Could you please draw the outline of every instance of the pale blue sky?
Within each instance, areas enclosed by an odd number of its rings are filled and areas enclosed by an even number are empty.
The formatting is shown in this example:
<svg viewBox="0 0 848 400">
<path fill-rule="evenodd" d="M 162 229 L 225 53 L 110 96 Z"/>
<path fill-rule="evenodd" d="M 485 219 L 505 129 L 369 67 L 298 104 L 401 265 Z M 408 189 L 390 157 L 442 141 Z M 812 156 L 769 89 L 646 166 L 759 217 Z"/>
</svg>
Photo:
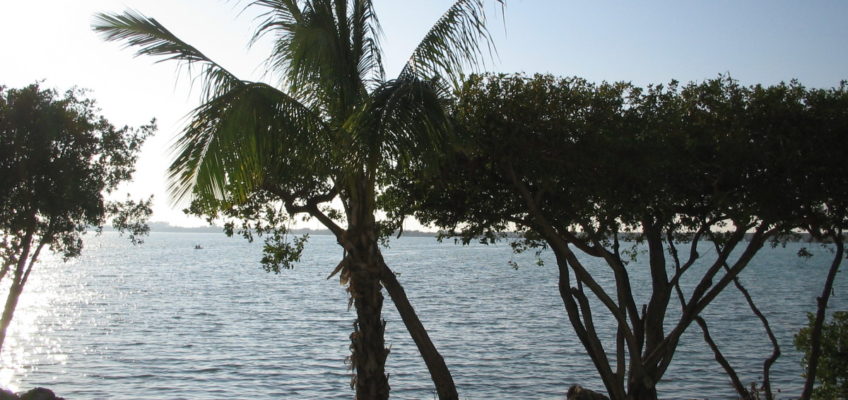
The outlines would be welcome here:
<svg viewBox="0 0 848 400">
<path fill-rule="evenodd" d="M 677 1 L 620 1 L 508 0 L 504 15 L 492 0 L 486 0 L 489 23 L 499 55 L 486 69 L 501 72 L 549 73 L 580 76 L 593 81 L 629 81 L 641 85 L 677 80 L 702 80 L 727 72 L 745 84 L 771 84 L 796 78 L 809 87 L 831 87 L 848 78 L 848 1 L 725 0 Z M 268 47 L 264 43 L 249 51 L 245 48 L 253 26 L 250 13 L 237 17 L 239 8 L 232 1 L 202 0 L 5 0 L 0 2 L 0 84 L 17 88 L 42 78 L 47 86 L 65 89 L 73 85 L 92 89 L 106 116 L 116 124 L 138 125 L 156 116 L 161 130 L 144 148 L 135 182 L 125 189 L 140 196 L 152 192 L 156 197 L 154 220 L 167 220 L 177 224 L 199 224 L 183 217 L 180 211 L 171 209 L 166 201 L 164 172 L 169 160 L 168 145 L 185 120 L 180 119 L 197 104 L 198 91 L 190 92 L 187 78 L 176 81 L 174 64 L 153 64 L 150 58 L 137 59 L 114 43 L 103 43 L 89 28 L 93 12 L 136 9 L 160 21 L 173 32 L 243 78 L 262 79 L 262 61 Z M 374 0 L 384 29 L 385 64 L 390 75 L 397 73 L 413 47 L 431 25 L 454 1 Z"/>
<path fill-rule="evenodd" d="M 511 1 L 507 11 L 507 38 L 499 42 L 502 62 L 496 67 L 503 70 L 548 71 L 557 74 L 581 76 L 591 80 L 625 80 L 640 84 L 664 82 L 674 78 L 685 81 L 708 78 L 726 72 L 746 83 L 774 83 L 795 78 L 810 86 L 831 86 L 848 77 L 848 1 L 750 1 L 746 0 L 674 1 L 605 1 L 579 2 L 547 0 Z"/>
</svg>

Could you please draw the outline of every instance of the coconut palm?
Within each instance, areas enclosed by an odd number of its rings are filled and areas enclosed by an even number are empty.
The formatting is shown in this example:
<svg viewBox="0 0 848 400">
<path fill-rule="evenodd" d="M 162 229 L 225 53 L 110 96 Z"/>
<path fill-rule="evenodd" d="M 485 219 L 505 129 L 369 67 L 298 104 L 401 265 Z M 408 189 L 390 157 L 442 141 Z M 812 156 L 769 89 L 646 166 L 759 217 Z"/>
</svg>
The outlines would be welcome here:
<svg viewBox="0 0 848 400">
<path fill-rule="evenodd" d="M 170 168 L 171 193 L 175 199 L 192 198 L 194 211 L 213 217 L 222 215 L 256 223 L 243 225 L 247 236 L 256 229 L 273 232 L 263 264 L 277 271 L 298 258 L 303 241 L 285 242 L 282 221 L 300 214 L 315 218 L 333 233 L 345 254 L 331 275 L 337 273 L 348 289 L 357 317 L 351 337 L 353 384 L 358 399 L 388 399 L 389 387 L 384 368 L 388 351 L 384 346 L 381 289 L 385 287 L 426 362 L 440 398 L 458 398 L 449 371 L 417 317 L 394 273 L 383 260 L 378 241 L 399 225 L 378 220 L 380 189 L 388 174 L 411 163 L 423 163 L 451 131 L 446 109 L 451 84 L 457 82 L 463 67 L 477 65 L 491 41 L 485 26 L 482 0 L 457 0 L 426 34 L 396 78 L 386 79 L 381 58 L 379 23 L 371 0 L 254 0 L 247 5 L 263 9 L 258 28 L 251 42 L 270 34 L 275 42 L 267 64 L 273 76 L 281 77 L 279 85 L 241 80 L 169 31 L 156 20 L 131 11 L 120 14 L 97 14 L 93 27 L 107 40 L 120 42 L 137 50 L 136 54 L 176 61 L 193 71 L 202 83 L 202 102 L 175 143 L 175 158 Z M 327 205 L 341 204 L 341 212 Z"/>
</svg>

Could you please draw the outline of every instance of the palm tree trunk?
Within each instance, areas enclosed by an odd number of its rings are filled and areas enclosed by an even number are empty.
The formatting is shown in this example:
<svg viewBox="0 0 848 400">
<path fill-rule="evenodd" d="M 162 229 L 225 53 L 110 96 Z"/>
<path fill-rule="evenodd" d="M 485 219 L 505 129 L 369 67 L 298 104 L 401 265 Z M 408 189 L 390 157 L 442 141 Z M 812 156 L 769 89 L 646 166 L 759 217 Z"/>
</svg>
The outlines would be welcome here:
<svg viewBox="0 0 848 400">
<path fill-rule="evenodd" d="M 393 271 L 383 262 L 381 279 L 409 333 L 416 344 L 430 374 L 440 400 L 458 400 L 458 394 L 451 374 L 443 358 L 436 348 L 408 299 L 404 290 Z"/>
<path fill-rule="evenodd" d="M 357 400 L 388 400 L 390 388 L 385 370 L 385 364 L 389 351 L 385 346 L 384 336 L 385 322 L 382 318 L 383 295 L 380 281 L 381 261 L 375 233 L 368 229 L 360 230 L 348 230 L 349 238 L 348 255 L 350 275 L 349 290 L 357 316 L 351 336 L 351 367 L 355 371 L 354 386 Z"/>
<path fill-rule="evenodd" d="M 385 322 L 382 318 L 381 313 L 383 299 L 379 279 L 366 271 L 353 271 L 351 278 L 351 291 L 357 315 L 357 319 L 354 325 L 354 331 L 351 336 L 352 365 L 356 372 L 355 382 L 356 400 L 374 400 L 389 399 L 389 389 L 388 378 L 385 373 L 385 362 L 389 352 L 385 347 L 384 338 Z"/>
</svg>

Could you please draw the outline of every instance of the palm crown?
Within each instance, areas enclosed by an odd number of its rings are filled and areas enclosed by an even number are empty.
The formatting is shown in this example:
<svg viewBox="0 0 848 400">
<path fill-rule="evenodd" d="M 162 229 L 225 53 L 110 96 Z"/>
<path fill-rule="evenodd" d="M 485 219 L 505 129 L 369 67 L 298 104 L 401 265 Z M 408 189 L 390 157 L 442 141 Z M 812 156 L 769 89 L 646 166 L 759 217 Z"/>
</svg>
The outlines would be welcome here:
<svg viewBox="0 0 848 400">
<path fill-rule="evenodd" d="M 175 60 L 190 68 L 199 68 L 204 103 L 193 111 L 189 122 L 174 146 L 176 156 L 170 168 L 170 192 L 176 200 L 191 195 L 241 200 L 254 189 L 271 186 L 282 188 L 297 202 L 343 189 L 346 182 L 354 176 L 374 181 L 385 163 L 394 163 L 413 154 L 421 156 L 441 140 L 448 128 L 444 102 L 450 92 L 447 80 L 455 83 L 463 66 L 479 62 L 481 45 L 489 46 L 481 0 L 458 0 L 425 35 L 396 79 L 386 80 L 381 56 L 380 25 L 370 0 L 256 0 L 247 5 L 265 9 L 251 43 L 267 35 L 273 36 L 273 50 L 267 66 L 282 77 L 281 87 L 241 80 L 193 47 L 179 39 L 157 21 L 132 11 L 117 15 L 98 14 L 93 28 L 109 41 L 120 41 L 137 50 L 137 55 L 152 55 L 163 61 Z"/>
</svg>

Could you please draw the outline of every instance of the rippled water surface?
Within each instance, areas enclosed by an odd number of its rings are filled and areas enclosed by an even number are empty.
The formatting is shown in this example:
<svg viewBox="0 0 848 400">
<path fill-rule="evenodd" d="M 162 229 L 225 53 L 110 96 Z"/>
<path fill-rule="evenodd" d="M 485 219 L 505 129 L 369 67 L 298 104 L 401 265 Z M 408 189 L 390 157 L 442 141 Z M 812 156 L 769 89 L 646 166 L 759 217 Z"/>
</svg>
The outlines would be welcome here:
<svg viewBox="0 0 848 400">
<path fill-rule="evenodd" d="M 351 399 L 350 374 L 345 363 L 354 312 L 347 309 L 347 294 L 335 279 L 324 279 L 341 258 L 341 250 L 330 236 L 312 236 L 300 266 L 277 275 L 265 273 L 258 265 L 262 246 L 215 233 L 153 233 L 142 246 L 135 247 L 111 232 L 89 237 L 82 257 L 69 263 L 48 260 L 37 266 L 23 296 L 1 358 L 0 385 L 18 390 L 45 385 L 69 399 Z M 557 273 L 552 262 L 536 267 L 531 257 L 513 255 L 508 245 L 463 247 L 418 237 L 395 240 L 385 252 L 386 260 L 397 272 L 420 316 L 453 373 L 462 399 L 560 399 L 573 382 L 599 390 L 603 387 L 569 325 L 556 287 Z M 794 256 L 800 245 L 790 244 L 787 248 L 763 249 L 742 278 L 780 338 L 783 355 L 773 369 L 773 383 L 787 399 L 801 391 L 800 355 L 792 347 L 792 336 L 805 322 L 805 312 L 814 310 L 815 300 L 825 276 L 830 254 L 813 244 L 815 256 L 808 261 Z M 746 382 L 759 379 L 762 360 L 772 351 L 762 328 L 738 292 L 731 288 L 707 309 L 706 316 L 720 345 Z M 734 398 L 727 380 L 694 327 L 689 329 L 660 388 L 662 398 Z M 387 366 L 394 399 L 434 399 L 428 374 L 388 297 L 385 306 L 388 345 L 392 346 Z M 832 305 L 836 308 L 846 308 L 846 279 L 839 275 Z M 637 264 L 629 268 L 637 295 L 650 284 Z M 598 315 L 596 322 L 602 331 L 611 332 L 609 320 Z M 605 277 L 603 266 L 595 265 L 600 277 Z M 508 265 L 510 259 L 519 262 L 518 270 Z"/>
</svg>

